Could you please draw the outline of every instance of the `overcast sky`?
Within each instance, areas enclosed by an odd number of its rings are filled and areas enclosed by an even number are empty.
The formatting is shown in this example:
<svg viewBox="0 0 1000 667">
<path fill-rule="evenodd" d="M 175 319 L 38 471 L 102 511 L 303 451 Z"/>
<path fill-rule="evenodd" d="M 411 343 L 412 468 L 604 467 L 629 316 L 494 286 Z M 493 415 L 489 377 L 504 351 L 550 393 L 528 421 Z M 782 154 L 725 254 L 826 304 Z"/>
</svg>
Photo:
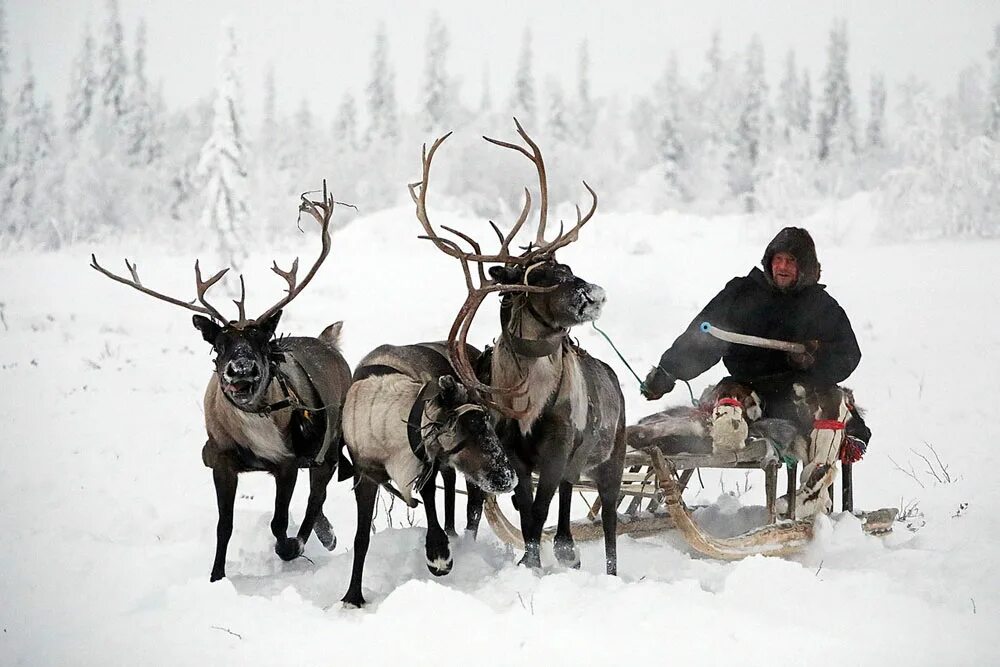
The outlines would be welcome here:
<svg viewBox="0 0 1000 667">
<path fill-rule="evenodd" d="M 560 76 L 567 87 L 574 83 L 578 45 L 586 37 L 591 47 L 592 85 L 596 95 L 646 92 L 662 71 L 670 50 L 677 51 L 683 76 L 693 80 L 701 72 L 712 31 L 720 29 L 724 51 L 743 50 L 754 32 L 763 38 L 772 90 L 778 85 L 787 49 L 795 48 L 800 65 L 811 69 L 815 90 L 823 69 L 830 25 L 836 16 L 848 19 L 852 84 L 864 114 L 870 73 L 881 70 L 893 84 L 915 73 L 941 92 L 950 90 L 963 66 L 984 61 L 1000 16 L 1000 0 L 921 0 L 836 2 L 817 0 L 724 2 L 715 0 L 639 1 L 447 0 L 287 1 L 243 0 L 119 0 L 130 54 L 138 20 L 145 17 L 148 27 L 148 75 L 161 84 L 170 106 L 186 105 L 209 94 L 213 85 L 220 22 L 231 16 L 241 44 L 246 105 L 253 114 L 260 108 L 261 85 L 268 62 L 275 67 L 280 109 L 291 112 L 308 93 L 314 112 L 330 118 L 345 89 L 359 94 L 368 76 L 372 36 L 379 21 L 385 21 L 389 32 L 391 58 L 396 69 L 398 99 L 405 109 L 416 107 L 428 16 L 436 8 L 447 22 L 451 35 L 450 70 L 463 79 L 462 95 L 470 104 L 479 100 L 484 68 L 488 66 L 495 105 L 507 100 L 525 26 L 531 26 L 534 36 L 536 84 L 542 87 L 549 76 Z M 5 0 L 13 70 L 8 86 L 20 80 L 25 53 L 30 53 L 42 93 L 52 98 L 58 110 L 63 108 L 71 63 L 88 22 L 97 35 L 105 15 L 105 0 Z"/>
</svg>

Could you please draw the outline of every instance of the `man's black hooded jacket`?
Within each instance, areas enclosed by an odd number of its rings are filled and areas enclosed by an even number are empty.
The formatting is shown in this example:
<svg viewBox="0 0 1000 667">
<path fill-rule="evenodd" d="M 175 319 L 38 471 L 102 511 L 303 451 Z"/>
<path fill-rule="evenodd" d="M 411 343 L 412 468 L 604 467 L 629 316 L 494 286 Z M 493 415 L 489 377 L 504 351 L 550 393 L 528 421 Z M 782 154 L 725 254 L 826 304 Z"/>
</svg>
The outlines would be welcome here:
<svg viewBox="0 0 1000 667">
<path fill-rule="evenodd" d="M 694 319 L 687 329 L 661 357 L 660 367 L 677 378 L 687 380 L 694 378 L 715 365 L 721 358 L 732 377 L 766 392 L 797 380 L 819 385 L 832 385 L 843 381 L 854 371 L 861 359 L 861 352 L 849 320 L 843 309 L 818 281 L 820 270 L 812 240 L 806 231 L 798 228 L 785 228 L 769 244 L 762 260 L 765 271 L 755 267 L 747 276 L 732 279 Z M 699 327 L 706 321 L 719 328 L 738 333 L 794 342 L 819 341 L 814 363 L 804 371 L 793 366 L 785 352 L 727 343 L 702 332 Z M 770 272 L 771 260 L 777 252 L 788 252 L 796 257 L 800 277 L 792 288 L 784 290 L 775 287 Z"/>
</svg>

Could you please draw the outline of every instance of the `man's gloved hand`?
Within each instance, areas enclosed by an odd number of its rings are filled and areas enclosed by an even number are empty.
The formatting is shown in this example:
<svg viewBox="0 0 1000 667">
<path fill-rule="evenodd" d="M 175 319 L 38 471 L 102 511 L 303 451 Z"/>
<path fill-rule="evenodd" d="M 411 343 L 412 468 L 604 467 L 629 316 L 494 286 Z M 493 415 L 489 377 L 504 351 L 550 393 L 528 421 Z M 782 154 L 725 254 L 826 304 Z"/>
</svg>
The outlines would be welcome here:
<svg viewBox="0 0 1000 667">
<path fill-rule="evenodd" d="M 804 343 L 806 351 L 802 353 L 788 353 L 787 357 L 790 364 L 794 367 L 801 370 L 806 370 L 813 366 L 815 362 L 815 356 L 819 346 L 819 342 L 814 340 Z"/>
<path fill-rule="evenodd" d="M 640 388 L 642 395 L 648 400 L 655 400 L 670 392 L 674 387 L 677 379 L 657 365 L 650 370 Z"/>
</svg>

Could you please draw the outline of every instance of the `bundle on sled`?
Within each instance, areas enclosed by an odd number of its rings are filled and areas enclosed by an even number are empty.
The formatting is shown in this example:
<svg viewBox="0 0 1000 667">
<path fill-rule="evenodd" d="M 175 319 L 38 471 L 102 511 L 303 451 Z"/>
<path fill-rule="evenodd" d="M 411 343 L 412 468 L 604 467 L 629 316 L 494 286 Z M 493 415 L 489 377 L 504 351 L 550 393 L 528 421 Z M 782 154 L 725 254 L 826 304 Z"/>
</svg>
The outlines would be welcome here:
<svg viewBox="0 0 1000 667">
<path fill-rule="evenodd" d="M 853 398 L 850 390 L 837 387 L 823 395 L 796 388 L 803 404 L 815 417 L 815 423 L 823 427 L 805 435 L 798 425 L 787 419 L 762 418 L 762 401 L 755 393 L 734 382 L 722 382 L 706 390 L 695 407 L 673 407 L 645 418 L 626 428 L 627 449 L 619 507 L 618 533 L 640 537 L 676 528 L 695 552 L 717 559 L 736 560 L 755 554 L 784 556 L 802 550 L 812 539 L 815 514 L 832 511 L 833 484 L 840 466 L 842 470 L 842 510 L 853 512 L 852 465 L 859 459 L 856 442 L 844 436 L 844 424 L 849 421 Z M 739 535 L 725 538 L 712 536 L 697 525 L 682 495 L 694 472 L 700 468 L 732 468 L 764 470 L 768 523 Z M 498 501 L 490 498 L 484 511 L 496 535 L 514 546 L 520 545 L 520 533 L 504 515 Z M 854 512 L 870 535 L 890 532 L 897 512 L 894 507 L 870 512 Z M 600 537 L 600 499 L 593 502 L 587 517 L 572 522 L 574 539 L 585 540 Z M 788 495 L 777 499 L 778 471 L 783 465 L 787 468 Z M 801 486 L 795 482 L 800 461 L 804 464 Z M 582 494 L 591 490 L 585 483 L 573 487 Z M 834 448 L 830 463 L 823 458 Z"/>
</svg>

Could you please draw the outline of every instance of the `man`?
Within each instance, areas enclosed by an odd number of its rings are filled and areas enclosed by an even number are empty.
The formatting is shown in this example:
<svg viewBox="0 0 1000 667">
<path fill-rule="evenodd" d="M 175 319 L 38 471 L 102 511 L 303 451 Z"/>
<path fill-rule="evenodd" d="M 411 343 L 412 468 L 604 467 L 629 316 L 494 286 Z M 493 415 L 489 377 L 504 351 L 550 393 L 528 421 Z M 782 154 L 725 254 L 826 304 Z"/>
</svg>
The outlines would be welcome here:
<svg viewBox="0 0 1000 667">
<path fill-rule="evenodd" d="M 846 313 L 818 281 L 821 273 L 813 239 L 805 229 L 790 227 L 781 230 L 766 247 L 761 268 L 754 268 L 747 276 L 734 278 L 703 309 L 648 374 L 641 391 L 648 400 L 656 400 L 672 390 L 677 379 L 689 380 L 701 374 L 722 359 L 733 380 L 754 390 L 764 401 L 764 416 L 789 419 L 799 424 L 804 436 L 810 437 L 801 486 L 797 494 L 797 516 L 804 516 L 827 510 L 827 493 L 819 493 L 832 483 L 832 466 L 839 452 L 843 433 L 827 433 L 828 438 L 821 438 L 815 426 L 831 426 L 830 422 L 802 423 L 802 413 L 795 405 L 805 390 L 830 393 L 856 369 L 862 355 Z M 702 321 L 731 332 L 806 344 L 806 352 L 797 354 L 727 343 L 699 330 Z M 846 435 L 853 438 L 851 445 L 862 450 L 871 435 L 853 405 Z"/>
</svg>

